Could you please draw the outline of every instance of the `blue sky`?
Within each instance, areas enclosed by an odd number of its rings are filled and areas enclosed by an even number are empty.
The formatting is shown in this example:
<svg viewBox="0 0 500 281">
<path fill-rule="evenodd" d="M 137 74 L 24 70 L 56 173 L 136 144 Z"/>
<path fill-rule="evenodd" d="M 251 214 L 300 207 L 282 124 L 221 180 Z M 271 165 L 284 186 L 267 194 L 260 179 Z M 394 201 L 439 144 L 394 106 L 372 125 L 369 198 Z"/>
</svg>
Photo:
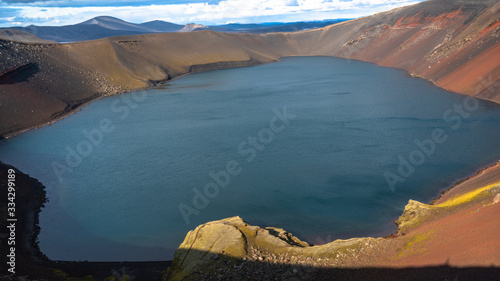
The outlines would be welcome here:
<svg viewBox="0 0 500 281">
<path fill-rule="evenodd" d="M 238 22 L 240 23 L 305 21 L 344 18 L 356 18 L 399 7 L 418 3 L 424 0 L 175 0 L 171 1 L 167 0 L 148 1 L 144 0 L 121 0 L 109 1 L 87 0 L 0 0 L 0 26 L 5 27 L 11 26 L 42 25 L 60 25 L 75 24 L 97 16 L 114 16 L 130 22 L 139 23 L 154 20 L 162 20 L 181 24 L 190 23 L 208 24 L 212 25 Z"/>
</svg>

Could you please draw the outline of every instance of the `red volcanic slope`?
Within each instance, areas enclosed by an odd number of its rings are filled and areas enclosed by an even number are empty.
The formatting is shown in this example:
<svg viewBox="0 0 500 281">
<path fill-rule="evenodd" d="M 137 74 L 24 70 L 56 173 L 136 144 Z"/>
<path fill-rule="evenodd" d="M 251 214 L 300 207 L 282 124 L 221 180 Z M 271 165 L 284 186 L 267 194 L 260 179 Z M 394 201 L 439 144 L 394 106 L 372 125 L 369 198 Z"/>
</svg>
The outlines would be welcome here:
<svg viewBox="0 0 500 281">
<path fill-rule="evenodd" d="M 320 47 L 305 52 L 313 54 L 333 55 L 376 63 L 380 65 L 404 69 L 413 75 L 425 78 L 448 90 L 500 102 L 499 80 L 500 76 L 500 1 L 456 1 L 434 0 L 356 20 L 327 27 L 317 31 L 310 31 Z"/>
</svg>

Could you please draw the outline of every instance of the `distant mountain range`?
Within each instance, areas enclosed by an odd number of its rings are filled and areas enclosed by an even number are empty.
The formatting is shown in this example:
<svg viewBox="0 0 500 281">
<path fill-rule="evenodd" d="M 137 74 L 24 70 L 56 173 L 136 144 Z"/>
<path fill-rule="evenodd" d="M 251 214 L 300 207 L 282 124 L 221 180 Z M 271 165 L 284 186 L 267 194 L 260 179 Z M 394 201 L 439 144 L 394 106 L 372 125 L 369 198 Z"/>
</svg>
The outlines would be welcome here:
<svg viewBox="0 0 500 281">
<path fill-rule="evenodd" d="M 333 24 L 347 20 L 343 19 L 317 21 L 285 23 L 278 22 L 274 23 L 250 24 L 232 24 L 209 26 L 190 23 L 192 24 L 181 25 L 157 20 L 139 24 L 131 23 L 117 18 L 106 16 L 100 16 L 75 25 L 59 26 L 38 26 L 32 25 L 25 27 L 17 27 L 1 28 L 0 30 L 19 30 L 27 32 L 46 40 L 61 42 L 74 42 L 97 39 L 115 36 L 128 35 L 135 35 L 153 33 L 180 32 L 185 32 L 201 30 L 210 30 L 222 32 L 261 33 L 280 32 L 290 32 L 309 29 L 318 28 Z"/>
<path fill-rule="evenodd" d="M 45 40 L 34 35 L 28 32 L 22 31 L 24 30 L 10 29 L 0 29 L 0 39 L 4 40 L 21 42 L 32 43 L 56 43 L 55 41 Z"/>
</svg>

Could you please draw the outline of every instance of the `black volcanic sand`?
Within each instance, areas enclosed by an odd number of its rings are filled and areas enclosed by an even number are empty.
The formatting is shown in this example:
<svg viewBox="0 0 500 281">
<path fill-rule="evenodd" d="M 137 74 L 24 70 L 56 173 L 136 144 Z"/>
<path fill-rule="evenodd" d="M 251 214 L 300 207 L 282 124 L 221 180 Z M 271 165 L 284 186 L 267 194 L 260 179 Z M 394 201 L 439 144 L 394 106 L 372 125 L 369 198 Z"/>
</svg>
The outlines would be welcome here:
<svg viewBox="0 0 500 281">
<path fill-rule="evenodd" d="M 24 174 L 15 168 L 0 162 L 0 184 L 2 192 L 1 203 L 2 232 L 7 229 L 8 222 L 7 221 L 7 205 L 8 201 L 7 192 L 8 188 L 7 181 L 9 169 L 13 169 L 15 173 L 16 196 L 15 200 L 16 208 L 16 217 L 18 221 L 16 223 L 16 274 L 23 275 L 27 275 L 32 271 L 38 273 L 40 277 L 45 276 L 47 270 L 33 265 L 47 261 L 47 259 L 40 251 L 36 242 L 36 238 L 39 232 L 38 221 L 38 215 L 46 200 L 44 186 L 36 180 Z M 11 247 L 7 245 L 6 235 L 2 234 L 2 242 L 0 246 L 2 254 L 2 263 L 1 274 L 7 274 L 7 267 L 2 266 L 7 262 L 8 249 Z"/>
</svg>

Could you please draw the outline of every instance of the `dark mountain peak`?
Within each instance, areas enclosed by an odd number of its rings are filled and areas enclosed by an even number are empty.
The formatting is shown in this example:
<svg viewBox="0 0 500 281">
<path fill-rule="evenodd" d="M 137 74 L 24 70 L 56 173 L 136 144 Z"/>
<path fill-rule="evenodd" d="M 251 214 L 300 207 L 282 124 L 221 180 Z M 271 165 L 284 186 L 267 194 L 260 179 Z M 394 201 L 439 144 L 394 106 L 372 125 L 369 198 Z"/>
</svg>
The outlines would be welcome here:
<svg viewBox="0 0 500 281">
<path fill-rule="evenodd" d="M 128 31 L 141 32 L 145 32 L 145 30 L 136 24 L 125 21 L 114 17 L 108 16 L 101 16 L 90 19 L 84 22 L 80 23 L 80 25 L 96 25 L 112 30 Z"/>
</svg>

